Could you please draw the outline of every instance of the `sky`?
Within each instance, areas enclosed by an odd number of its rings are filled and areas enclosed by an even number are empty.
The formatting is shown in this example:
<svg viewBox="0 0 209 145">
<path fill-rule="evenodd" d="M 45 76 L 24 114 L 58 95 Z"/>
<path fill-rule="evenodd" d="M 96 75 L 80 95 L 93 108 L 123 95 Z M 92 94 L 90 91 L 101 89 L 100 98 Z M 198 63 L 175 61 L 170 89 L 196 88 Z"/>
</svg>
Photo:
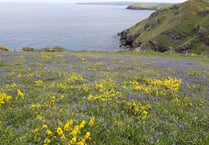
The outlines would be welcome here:
<svg viewBox="0 0 209 145">
<path fill-rule="evenodd" d="M 187 0 L 168 0 L 170 1 L 166 0 L 0 0 L 0 2 L 12 2 L 14 3 L 25 2 L 29 3 L 28 2 L 47 3 L 69 3 L 84 2 L 111 2 L 109 1 L 114 2 L 112 1 L 116 2 L 127 1 L 131 1 L 132 3 L 132 1 L 136 2 L 134 1 L 139 2 L 160 2 L 169 3 L 167 2 L 172 3 L 178 3 L 186 1 Z"/>
</svg>

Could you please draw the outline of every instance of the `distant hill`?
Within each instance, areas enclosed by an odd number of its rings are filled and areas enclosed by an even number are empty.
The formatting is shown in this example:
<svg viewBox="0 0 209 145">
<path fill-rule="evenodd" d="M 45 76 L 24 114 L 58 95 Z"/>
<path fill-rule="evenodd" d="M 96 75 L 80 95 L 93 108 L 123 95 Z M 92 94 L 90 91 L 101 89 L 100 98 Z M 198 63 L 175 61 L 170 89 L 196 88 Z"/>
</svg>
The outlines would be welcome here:
<svg viewBox="0 0 209 145">
<path fill-rule="evenodd" d="M 123 45 L 132 50 L 135 49 L 150 49 L 156 51 L 165 52 L 173 48 L 177 52 L 181 52 L 190 51 L 196 53 L 207 52 L 209 55 L 209 0 L 189 0 L 189 1 L 179 4 L 174 5 L 168 8 L 158 10 L 152 14 L 149 18 L 142 21 L 138 23 L 134 26 L 120 33 L 122 46 Z"/>
<path fill-rule="evenodd" d="M 174 4 L 164 3 L 153 3 L 155 4 L 151 3 L 135 3 L 130 5 L 126 8 L 128 9 L 139 10 L 156 10 L 164 8 L 166 8 L 173 5 Z"/>
<path fill-rule="evenodd" d="M 133 3 L 134 2 L 91 2 L 87 3 L 77 3 L 75 4 L 84 5 L 122 5 L 127 6 Z"/>
</svg>

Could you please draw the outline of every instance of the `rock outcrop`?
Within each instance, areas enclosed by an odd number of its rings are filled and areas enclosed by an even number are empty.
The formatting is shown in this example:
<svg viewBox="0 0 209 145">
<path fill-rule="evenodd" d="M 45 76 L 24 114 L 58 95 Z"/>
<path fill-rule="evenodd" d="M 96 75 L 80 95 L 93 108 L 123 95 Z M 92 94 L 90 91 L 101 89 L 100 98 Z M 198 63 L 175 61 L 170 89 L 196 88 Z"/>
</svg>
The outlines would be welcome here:
<svg viewBox="0 0 209 145">
<path fill-rule="evenodd" d="M 149 45 L 151 49 L 151 50 L 159 52 L 165 52 L 170 49 L 168 48 L 161 43 L 157 41 L 149 41 Z"/>
<path fill-rule="evenodd" d="M 156 11 L 148 18 L 138 23 L 132 27 L 120 33 L 121 44 L 125 46 L 131 50 L 138 49 L 136 50 L 150 49 L 154 51 L 166 52 L 172 48 L 177 52 L 181 52 L 190 51 L 194 53 L 202 53 L 200 52 L 207 49 L 209 53 L 209 0 L 188 0 L 186 2 L 162 9 Z"/>
<path fill-rule="evenodd" d="M 209 45 L 209 26 L 207 27 L 201 27 L 199 24 L 197 28 L 197 33 L 199 37 L 199 39 L 207 45 Z"/>
</svg>

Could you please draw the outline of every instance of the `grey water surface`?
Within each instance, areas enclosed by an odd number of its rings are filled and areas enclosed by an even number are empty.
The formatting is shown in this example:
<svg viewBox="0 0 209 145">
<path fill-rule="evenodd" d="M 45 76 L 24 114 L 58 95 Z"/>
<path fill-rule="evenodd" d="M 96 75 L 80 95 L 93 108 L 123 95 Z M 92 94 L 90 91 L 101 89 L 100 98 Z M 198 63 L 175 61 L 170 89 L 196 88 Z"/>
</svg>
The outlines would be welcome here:
<svg viewBox="0 0 209 145">
<path fill-rule="evenodd" d="M 78 51 L 83 50 L 112 51 L 116 51 L 120 50 L 119 45 L 119 40 L 117 33 L 122 31 L 125 29 L 150 16 L 153 11 L 146 10 L 142 11 L 126 10 L 125 7 L 127 6 L 95 5 L 87 5 L 65 4 L 53 4 L 23 3 L 0 3 L 0 46 L 3 45 L 7 47 L 11 50 L 20 50 L 24 47 L 32 47 L 36 49 L 48 47 L 52 47 L 56 46 L 63 47 L 69 50 L 73 50 Z"/>
</svg>

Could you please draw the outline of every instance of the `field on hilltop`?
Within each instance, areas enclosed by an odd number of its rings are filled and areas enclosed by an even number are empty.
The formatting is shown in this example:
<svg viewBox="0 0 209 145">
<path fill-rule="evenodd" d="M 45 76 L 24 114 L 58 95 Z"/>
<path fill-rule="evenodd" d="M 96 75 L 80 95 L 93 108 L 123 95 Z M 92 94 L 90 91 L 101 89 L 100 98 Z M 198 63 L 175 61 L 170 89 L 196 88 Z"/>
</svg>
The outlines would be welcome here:
<svg viewBox="0 0 209 145">
<path fill-rule="evenodd" d="M 114 53 L 104 52 L 9 52 L 0 52 L 0 145 L 85 145 L 125 145 L 136 144 L 144 145 L 199 144 L 204 145 L 209 142 L 209 100 L 208 96 L 209 92 L 209 62 L 207 57 L 192 56 L 188 57 L 179 56 L 166 56 L 162 54 L 143 55 L 141 52 L 116 52 Z"/>
<path fill-rule="evenodd" d="M 126 8 L 128 9 L 139 10 L 156 10 L 164 8 L 166 8 L 173 5 L 174 4 L 164 3 L 159 3 L 155 4 L 149 3 L 135 3 L 130 5 Z"/>
</svg>

